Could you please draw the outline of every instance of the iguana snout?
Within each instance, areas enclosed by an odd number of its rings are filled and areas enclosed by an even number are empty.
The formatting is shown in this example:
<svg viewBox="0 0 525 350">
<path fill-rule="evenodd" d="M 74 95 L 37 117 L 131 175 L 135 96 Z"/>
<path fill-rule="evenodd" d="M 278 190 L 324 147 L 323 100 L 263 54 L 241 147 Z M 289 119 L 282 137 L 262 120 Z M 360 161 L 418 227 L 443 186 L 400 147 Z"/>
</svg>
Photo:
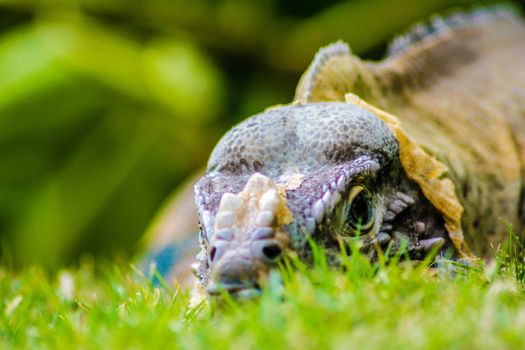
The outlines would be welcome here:
<svg viewBox="0 0 525 350">
<path fill-rule="evenodd" d="M 222 196 L 218 211 L 215 217 L 214 230 L 215 234 L 209 243 L 209 263 L 212 267 L 210 281 L 207 287 L 208 294 L 218 294 L 225 290 L 231 293 L 249 290 L 257 290 L 270 269 L 275 266 L 289 243 L 288 235 L 284 233 L 282 227 L 291 222 L 291 213 L 287 206 L 284 190 L 278 186 L 269 178 L 259 173 L 250 176 L 243 190 L 239 194 L 226 193 Z"/>
</svg>

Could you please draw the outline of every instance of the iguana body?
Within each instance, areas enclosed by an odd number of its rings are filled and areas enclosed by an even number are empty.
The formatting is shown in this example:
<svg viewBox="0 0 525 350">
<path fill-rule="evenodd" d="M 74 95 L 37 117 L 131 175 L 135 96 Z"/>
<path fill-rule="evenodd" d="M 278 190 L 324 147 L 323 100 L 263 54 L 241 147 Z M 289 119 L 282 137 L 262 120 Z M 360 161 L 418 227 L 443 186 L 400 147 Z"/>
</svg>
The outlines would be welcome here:
<svg viewBox="0 0 525 350">
<path fill-rule="evenodd" d="M 405 132 L 427 151 L 445 164 L 449 170 L 448 175 L 456 185 L 456 192 L 465 210 L 461 221 L 468 243 L 477 254 L 486 255 L 490 241 L 499 241 L 509 233 L 502 221 L 512 225 L 519 233 L 523 219 L 523 167 L 525 163 L 525 26 L 522 19 L 510 12 L 479 11 L 466 18 L 464 15 L 456 16 L 456 22 L 437 19 L 431 26 L 436 32 L 413 43 L 410 34 L 399 39 L 391 47 L 402 46 L 381 62 L 363 62 L 339 45 L 321 51 L 314 63 L 304 75 L 297 91 L 296 100 L 312 102 L 323 101 L 345 101 L 345 93 L 352 92 L 371 104 L 396 116 L 401 122 Z"/>
<path fill-rule="evenodd" d="M 376 248 L 390 244 L 395 250 L 406 240 L 412 258 L 420 258 L 433 248 L 451 252 L 454 258 L 472 258 L 486 255 L 491 243 L 500 242 L 508 231 L 501 221 L 511 224 L 520 232 L 524 216 L 522 209 L 523 171 L 525 152 L 525 23 L 512 12 L 492 10 L 434 20 L 429 26 L 420 26 L 394 43 L 389 57 L 380 62 L 363 62 L 351 54 L 345 44 L 337 43 L 321 50 L 299 84 L 294 104 L 275 108 L 246 120 L 224 136 L 211 156 L 206 173 L 196 185 L 196 205 L 201 225 L 201 250 L 197 272 L 202 287 L 214 295 L 222 288 L 234 293 L 249 294 L 263 284 L 267 273 L 286 251 L 294 251 L 306 261 L 311 257 L 305 238 L 310 237 L 326 250 L 331 263 L 337 264 L 339 243 L 358 239 L 373 257 Z"/>
</svg>

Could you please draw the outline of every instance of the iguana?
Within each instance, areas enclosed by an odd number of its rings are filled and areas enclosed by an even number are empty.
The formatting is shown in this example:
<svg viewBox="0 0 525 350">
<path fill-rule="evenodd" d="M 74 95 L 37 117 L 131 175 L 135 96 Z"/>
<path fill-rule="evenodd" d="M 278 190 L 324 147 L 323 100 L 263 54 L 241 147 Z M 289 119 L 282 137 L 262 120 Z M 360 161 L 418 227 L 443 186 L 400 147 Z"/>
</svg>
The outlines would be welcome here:
<svg viewBox="0 0 525 350">
<path fill-rule="evenodd" d="M 450 253 L 453 259 L 473 260 L 488 256 L 491 245 L 501 242 L 507 234 L 509 224 L 519 233 L 524 221 L 525 109 L 525 22 L 511 9 L 498 7 L 434 18 L 427 24 L 419 25 L 392 42 L 387 58 L 378 62 L 361 61 L 342 41 L 322 48 L 300 80 L 293 103 L 271 108 L 242 122 L 224 135 L 211 155 L 206 172 L 195 185 L 195 201 L 200 224 L 200 250 L 196 271 L 201 291 L 213 296 L 224 290 L 239 296 L 255 293 L 282 256 L 292 251 L 306 261 L 311 257 L 307 236 L 326 251 L 330 264 L 337 264 L 341 242 L 357 242 L 366 251 L 369 246 L 372 259 L 377 248 L 397 249 L 404 244 L 412 259 L 421 259 L 432 249 Z"/>
</svg>

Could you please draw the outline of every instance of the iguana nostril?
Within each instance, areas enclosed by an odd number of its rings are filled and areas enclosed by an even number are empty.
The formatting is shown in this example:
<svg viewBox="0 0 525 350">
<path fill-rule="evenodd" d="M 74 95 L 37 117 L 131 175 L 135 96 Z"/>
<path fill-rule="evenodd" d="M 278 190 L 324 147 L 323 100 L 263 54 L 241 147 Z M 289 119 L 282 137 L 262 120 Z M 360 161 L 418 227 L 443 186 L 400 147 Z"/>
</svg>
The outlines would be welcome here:
<svg viewBox="0 0 525 350">
<path fill-rule="evenodd" d="M 212 247 L 210 253 L 209 258 L 210 256 L 210 262 L 212 263 L 214 262 L 217 250 L 217 248 L 216 247 Z"/>
<path fill-rule="evenodd" d="M 282 253 L 282 249 L 277 244 L 273 243 L 264 247 L 263 246 L 262 252 L 264 256 L 268 259 L 272 261 L 274 261 L 280 257 Z"/>
<path fill-rule="evenodd" d="M 208 256 L 209 260 L 209 263 L 213 263 L 221 258 L 228 250 L 228 248 L 230 244 L 230 242 L 224 240 L 218 239 L 213 239 L 210 246 L 210 251 Z"/>
</svg>

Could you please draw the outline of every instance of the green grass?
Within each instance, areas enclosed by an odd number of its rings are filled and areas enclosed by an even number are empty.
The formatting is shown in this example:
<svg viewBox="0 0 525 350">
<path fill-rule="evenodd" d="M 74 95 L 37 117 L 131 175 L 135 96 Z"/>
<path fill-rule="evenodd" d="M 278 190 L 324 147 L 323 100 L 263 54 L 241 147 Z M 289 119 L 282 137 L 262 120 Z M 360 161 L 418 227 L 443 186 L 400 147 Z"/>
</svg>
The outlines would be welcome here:
<svg viewBox="0 0 525 350">
<path fill-rule="evenodd" d="M 205 306 L 189 308 L 189 292 L 172 287 L 152 288 L 147 279 L 134 269 L 124 264 L 84 262 L 79 269 L 63 271 L 57 274 L 47 274 L 37 267 L 17 273 L 0 269 L 0 348 L 109 348 L 171 348 L 294 349 L 355 348 L 378 349 L 510 349 L 525 348 L 525 295 L 523 287 L 523 256 L 514 248 L 500 251 L 494 264 L 483 268 L 460 269 L 455 278 L 442 271 L 436 275 L 423 265 L 399 264 L 370 265 L 362 255 L 354 254 L 344 262 L 346 269 L 331 270 L 324 267 L 322 253 L 315 268 L 308 268 L 295 261 L 295 273 L 290 272 L 292 263 L 285 264 L 281 273 L 285 286 L 282 291 L 272 278 L 259 301 L 239 304 L 227 301 L 221 309 Z"/>
</svg>

